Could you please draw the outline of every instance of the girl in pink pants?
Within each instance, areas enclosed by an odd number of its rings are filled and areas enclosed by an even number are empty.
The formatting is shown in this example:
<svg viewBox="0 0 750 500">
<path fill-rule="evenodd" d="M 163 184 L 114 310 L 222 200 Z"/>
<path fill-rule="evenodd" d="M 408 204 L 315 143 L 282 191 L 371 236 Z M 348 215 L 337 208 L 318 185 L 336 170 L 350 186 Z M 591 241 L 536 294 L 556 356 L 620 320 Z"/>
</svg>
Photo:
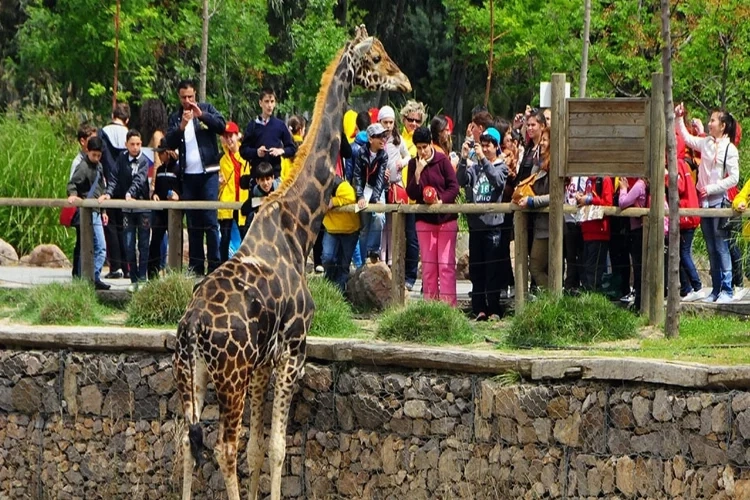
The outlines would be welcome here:
<svg viewBox="0 0 750 500">
<path fill-rule="evenodd" d="M 440 224 L 433 224 L 418 220 L 416 224 L 422 263 L 422 272 L 423 294 L 426 299 L 434 299 L 443 301 L 455 307 L 457 301 L 456 294 L 456 258 L 455 254 L 458 225 L 456 219 Z"/>
</svg>

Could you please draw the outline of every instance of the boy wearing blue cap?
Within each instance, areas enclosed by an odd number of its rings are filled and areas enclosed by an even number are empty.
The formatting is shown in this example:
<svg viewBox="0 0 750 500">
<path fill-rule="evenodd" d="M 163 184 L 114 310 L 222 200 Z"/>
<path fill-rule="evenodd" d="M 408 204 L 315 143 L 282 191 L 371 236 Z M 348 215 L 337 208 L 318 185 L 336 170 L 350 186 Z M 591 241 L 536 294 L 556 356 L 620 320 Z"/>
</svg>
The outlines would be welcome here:
<svg viewBox="0 0 750 500">
<path fill-rule="evenodd" d="M 490 315 L 500 315 L 500 290 L 498 284 L 501 270 L 500 257 L 501 225 L 505 215 L 501 213 L 467 215 L 470 232 L 469 237 L 469 272 L 472 285 L 471 299 L 473 312 L 477 321 L 486 321 Z M 469 160 L 471 137 L 462 144 L 461 158 L 458 164 L 457 177 L 459 184 L 464 187 L 467 203 L 499 203 L 503 193 L 508 173 L 508 169 L 502 157 L 498 157 L 501 141 L 500 133 L 494 128 L 488 128 L 483 132 L 473 150 L 476 163 Z"/>
</svg>

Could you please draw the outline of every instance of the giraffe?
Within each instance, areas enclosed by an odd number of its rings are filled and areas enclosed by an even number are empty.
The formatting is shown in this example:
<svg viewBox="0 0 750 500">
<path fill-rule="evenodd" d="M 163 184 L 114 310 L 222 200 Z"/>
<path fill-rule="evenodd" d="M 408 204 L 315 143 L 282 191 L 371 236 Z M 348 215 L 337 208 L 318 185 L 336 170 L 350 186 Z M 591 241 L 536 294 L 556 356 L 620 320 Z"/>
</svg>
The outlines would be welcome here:
<svg viewBox="0 0 750 500">
<path fill-rule="evenodd" d="M 379 40 L 368 36 L 363 24 L 356 29 L 354 37 L 340 50 L 323 75 L 312 118 L 312 128 L 297 154 L 290 174 L 277 191 L 271 194 L 260 207 L 244 240 L 235 255 L 201 282 L 195 289 L 190 303 L 178 326 L 173 368 L 186 422 L 183 438 L 183 500 L 191 499 L 193 466 L 200 462 L 203 436 L 199 422 L 209 380 L 215 385 L 220 412 L 219 429 L 215 452 L 230 500 L 240 500 L 236 469 L 238 440 L 246 395 L 249 388 L 251 405 L 250 432 L 247 448 L 247 457 L 250 474 L 249 499 L 257 499 L 261 467 L 265 453 L 263 446 L 263 411 L 266 389 L 273 371 L 275 376 L 271 432 L 269 440 L 269 461 L 271 473 L 271 500 L 281 498 L 281 475 L 285 452 L 286 426 L 295 384 L 303 372 L 306 352 L 306 338 L 315 308 L 305 277 L 305 262 L 319 231 L 332 191 L 336 158 L 340 147 L 342 122 L 349 94 L 355 83 L 371 90 L 412 91 L 410 82 L 388 55 Z"/>
</svg>

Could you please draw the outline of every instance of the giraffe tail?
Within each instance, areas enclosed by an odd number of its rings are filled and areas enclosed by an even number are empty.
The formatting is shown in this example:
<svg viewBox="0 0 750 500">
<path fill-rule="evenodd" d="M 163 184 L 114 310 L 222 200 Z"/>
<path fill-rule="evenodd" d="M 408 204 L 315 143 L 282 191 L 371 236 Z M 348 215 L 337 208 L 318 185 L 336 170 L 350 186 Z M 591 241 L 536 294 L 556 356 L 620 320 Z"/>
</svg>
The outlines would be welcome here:
<svg viewBox="0 0 750 500">
<path fill-rule="evenodd" d="M 203 430 L 201 425 L 198 423 L 190 425 L 188 434 L 189 436 L 190 450 L 193 457 L 196 469 L 201 467 L 205 463 L 203 434 Z"/>
<path fill-rule="evenodd" d="M 185 414 L 188 426 L 188 437 L 190 452 L 194 460 L 194 468 L 199 468 L 206 462 L 203 431 L 200 421 L 200 415 L 204 400 L 206 383 L 205 376 L 205 367 L 200 365 L 199 354 L 196 344 L 200 321 L 181 321 L 178 327 L 178 344 L 182 344 L 182 350 L 181 363 L 183 367 L 183 373 L 186 378 L 184 385 L 189 404 Z"/>
</svg>

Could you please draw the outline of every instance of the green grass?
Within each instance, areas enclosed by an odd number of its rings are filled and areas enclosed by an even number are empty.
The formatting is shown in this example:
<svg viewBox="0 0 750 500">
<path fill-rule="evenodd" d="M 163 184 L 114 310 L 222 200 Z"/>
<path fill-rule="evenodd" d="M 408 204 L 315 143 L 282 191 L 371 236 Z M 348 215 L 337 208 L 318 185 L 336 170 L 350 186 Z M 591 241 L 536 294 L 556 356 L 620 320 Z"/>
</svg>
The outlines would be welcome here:
<svg viewBox="0 0 750 500">
<path fill-rule="evenodd" d="M 3 173 L 0 177 L 0 197 L 33 198 L 65 198 L 70 165 L 78 149 L 75 143 L 75 134 L 78 118 L 71 113 L 54 115 L 38 111 L 24 111 L 20 115 L 15 113 L 0 114 L 0 163 Z M 73 230 L 62 227 L 58 222 L 59 208 L 44 208 L 0 207 L 0 220 L 4 221 L 2 238 L 14 247 L 20 255 L 27 255 L 36 245 L 44 243 L 55 243 L 68 254 L 72 253 L 75 235 Z"/>
<path fill-rule="evenodd" d="M 34 324 L 81 325 L 98 325 L 105 324 L 105 317 L 116 311 L 99 303 L 93 285 L 87 281 L 81 280 L 74 280 L 67 283 L 52 283 L 33 287 L 20 294 L 10 294 L 11 301 L 15 300 L 17 307 L 11 316 Z"/>
<path fill-rule="evenodd" d="M 309 334 L 313 336 L 326 337 L 341 337 L 345 338 L 356 336 L 359 330 L 353 319 L 352 307 L 345 299 L 338 288 L 325 278 L 318 276 L 313 276 L 308 279 L 308 283 L 315 305 L 315 312 Z"/>
<path fill-rule="evenodd" d="M 477 342 L 480 338 L 465 315 L 459 310 L 437 301 L 415 301 L 402 308 L 393 308 L 386 311 L 380 317 L 376 335 L 378 339 L 429 344 L 469 344 Z"/>
<path fill-rule="evenodd" d="M 577 297 L 564 295 L 558 298 L 543 294 L 534 301 L 527 304 L 522 314 L 514 316 L 506 340 L 508 345 L 514 347 L 553 347 L 574 346 L 599 342 L 625 339 L 637 336 L 637 328 L 640 321 L 637 316 L 613 304 L 603 296 L 596 294 L 583 294 Z"/>
<path fill-rule="evenodd" d="M 139 327 L 148 326 L 164 326 L 175 327 L 184 313 L 190 301 L 195 280 L 194 276 L 175 272 L 168 272 L 164 277 L 149 281 L 140 287 L 132 296 L 127 306 L 127 314 L 126 325 Z"/>
</svg>

